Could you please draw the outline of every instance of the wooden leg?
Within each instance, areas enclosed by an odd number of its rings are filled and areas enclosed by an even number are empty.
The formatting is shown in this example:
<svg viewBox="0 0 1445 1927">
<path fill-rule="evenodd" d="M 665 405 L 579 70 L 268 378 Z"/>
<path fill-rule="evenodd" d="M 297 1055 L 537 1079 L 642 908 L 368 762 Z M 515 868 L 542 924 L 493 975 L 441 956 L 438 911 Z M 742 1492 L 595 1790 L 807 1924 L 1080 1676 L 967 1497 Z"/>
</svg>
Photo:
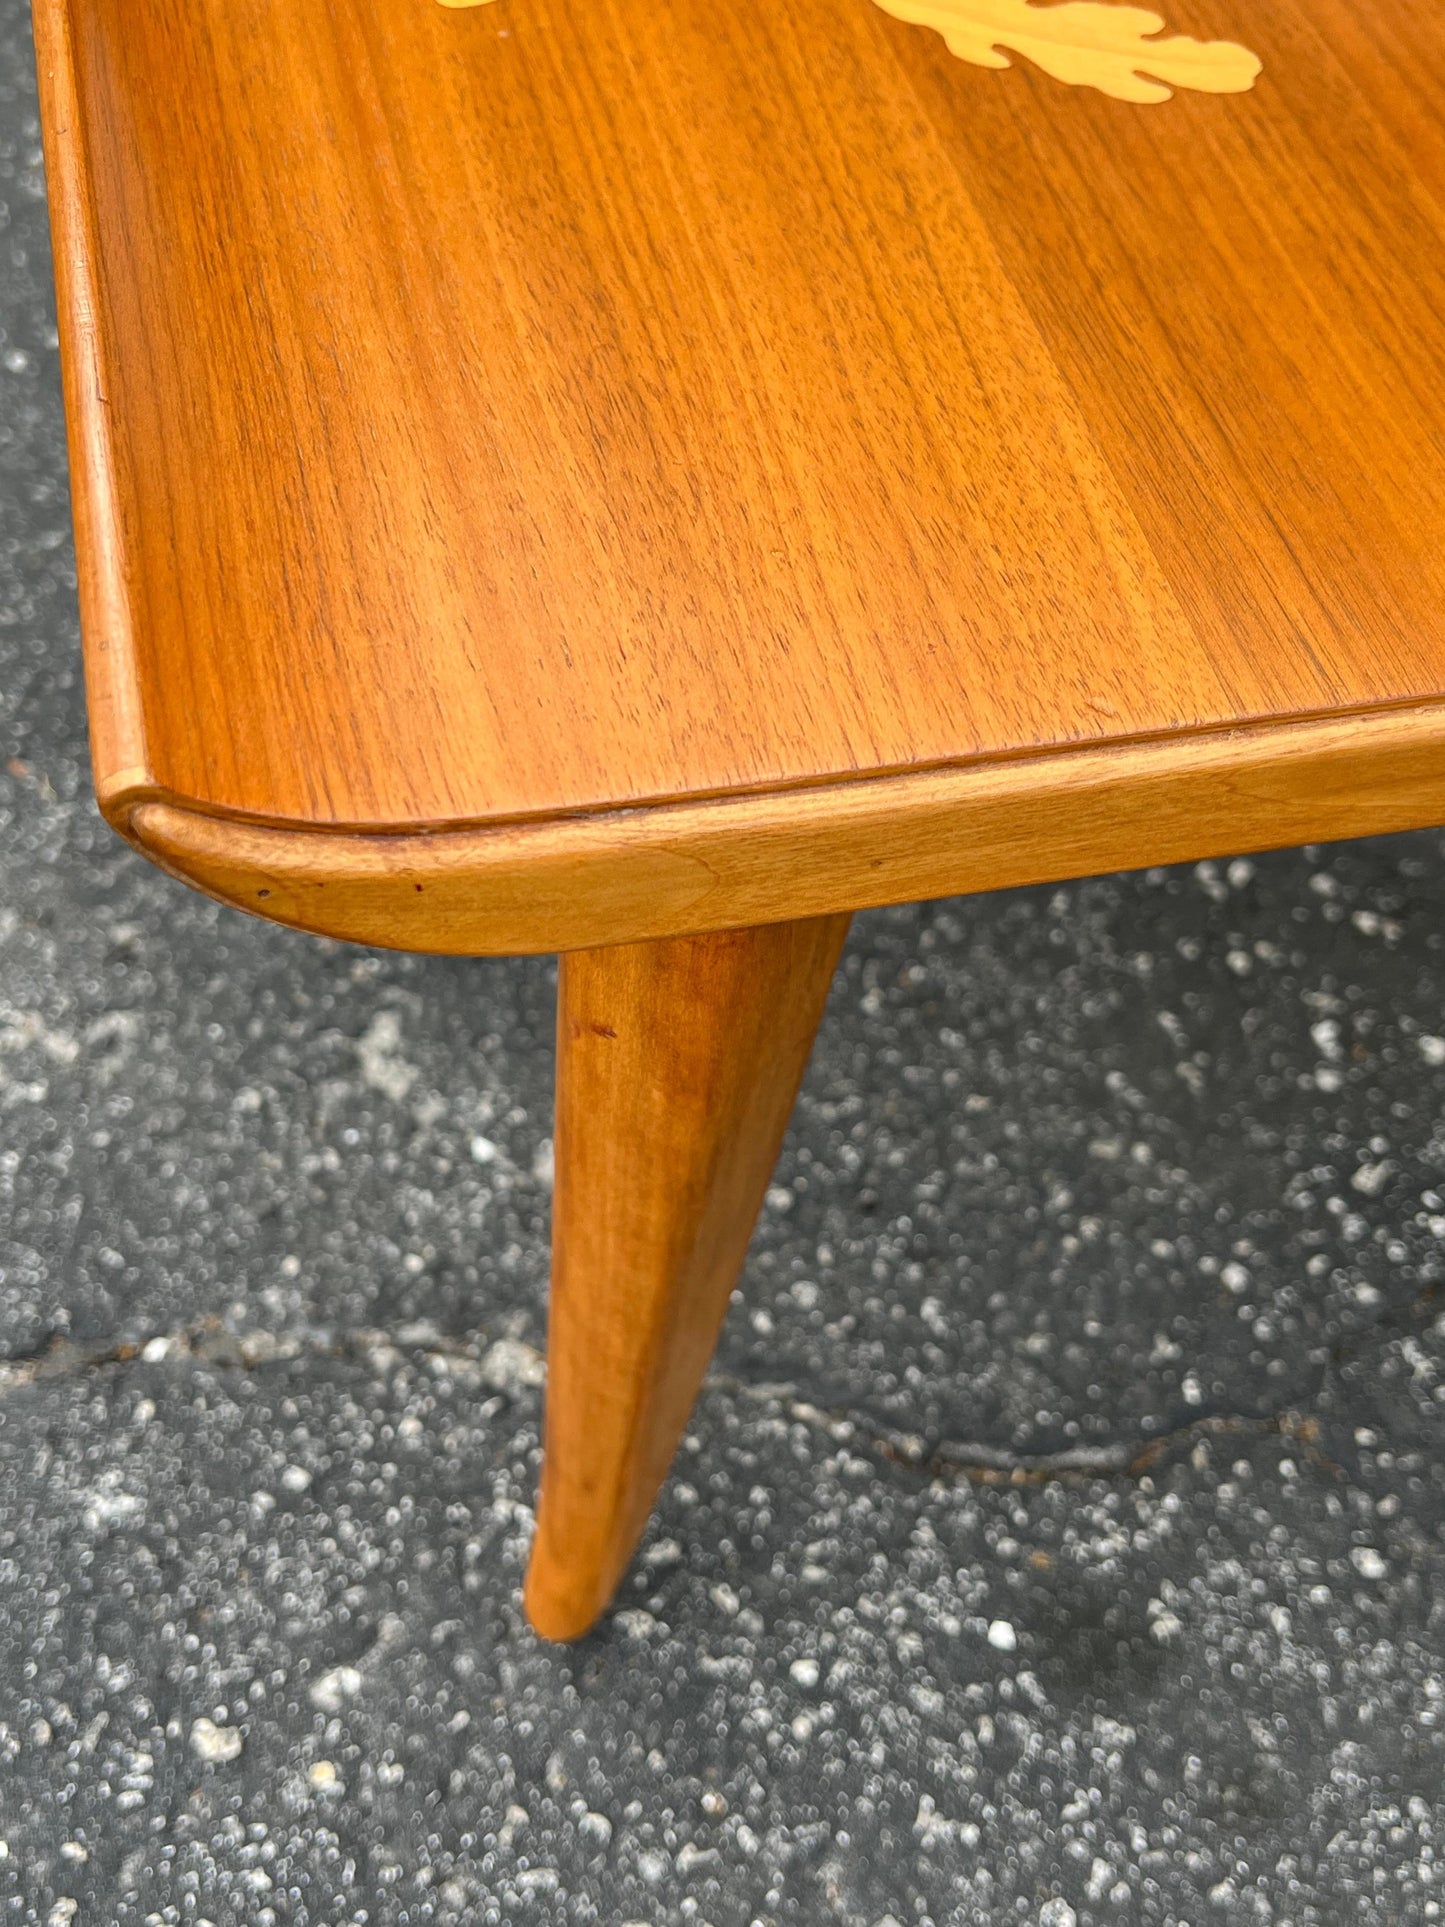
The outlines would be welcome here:
<svg viewBox="0 0 1445 1927">
<path fill-rule="evenodd" d="M 585 1632 L 608 1603 L 642 1531 L 707 1366 L 802 1076 L 850 919 L 836 916 L 706 936 L 614 947 L 564 956 L 560 973 L 554 1219 L 545 1446 L 538 1524 L 526 1589 L 527 1616 L 543 1636 L 568 1640 Z"/>
</svg>

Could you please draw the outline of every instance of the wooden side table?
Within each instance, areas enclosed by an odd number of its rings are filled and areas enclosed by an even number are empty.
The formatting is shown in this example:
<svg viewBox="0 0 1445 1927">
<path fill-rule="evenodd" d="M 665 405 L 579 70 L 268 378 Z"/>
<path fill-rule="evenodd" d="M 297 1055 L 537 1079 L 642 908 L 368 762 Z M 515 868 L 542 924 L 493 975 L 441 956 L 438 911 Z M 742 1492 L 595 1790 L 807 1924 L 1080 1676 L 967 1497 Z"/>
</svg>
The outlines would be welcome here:
<svg viewBox="0 0 1445 1927">
<path fill-rule="evenodd" d="M 110 822 L 170 872 L 235 906 L 337 938 L 441 952 L 563 951 L 547 1452 L 527 1607 L 542 1633 L 578 1635 L 608 1601 L 666 1469 L 732 1288 L 853 908 L 1445 820 L 1445 16 L 1415 0 L 1172 0 L 1170 21 L 1104 0 L 672 0 L 450 0 L 34 0 L 56 244 L 97 791 Z"/>
</svg>

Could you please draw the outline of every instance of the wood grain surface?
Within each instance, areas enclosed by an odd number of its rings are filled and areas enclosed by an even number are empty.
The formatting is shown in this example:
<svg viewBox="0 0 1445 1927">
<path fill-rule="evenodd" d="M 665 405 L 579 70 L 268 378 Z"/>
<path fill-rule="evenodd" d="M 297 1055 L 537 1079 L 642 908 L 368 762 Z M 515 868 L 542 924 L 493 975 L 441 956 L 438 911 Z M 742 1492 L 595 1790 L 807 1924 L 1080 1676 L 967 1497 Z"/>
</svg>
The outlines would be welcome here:
<svg viewBox="0 0 1445 1927">
<path fill-rule="evenodd" d="M 849 923 L 845 915 L 752 930 L 628 946 L 563 958 L 559 980 L 557 1122 L 544 1469 L 525 1604 L 534 1626 L 548 1637 L 570 1639 L 586 1630 L 611 1596 L 645 1522 L 702 1380 L 787 1123 Z"/>
<path fill-rule="evenodd" d="M 436 930 L 403 905 L 436 831 L 477 838 L 598 816 L 597 862 L 627 845 L 639 803 L 698 809 L 773 798 L 807 837 L 854 785 L 859 847 L 887 824 L 907 773 L 941 782 L 937 851 L 958 826 L 956 780 L 1026 768 L 1035 787 L 1033 870 L 1066 872 L 1079 755 L 1160 744 L 1181 758 L 1218 739 L 1271 755 L 1278 724 L 1434 704 L 1445 690 L 1445 16 L 1422 0 L 1178 0 L 1170 30 L 1248 44 L 1264 64 L 1252 92 L 1131 105 L 1017 64 L 995 73 L 955 60 L 940 37 L 861 0 L 567 6 L 523 0 L 459 10 L 417 0 L 36 0 L 99 790 L 111 819 L 153 849 L 230 838 L 233 873 L 266 827 L 293 831 L 316 896 L 351 889 L 370 838 L 394 837 L 385 941 L 431 942 Z M 1308 798 L 1275 828 L 1257 811 L 1248 841 L 1287 841 Z M 1109 845 L 1155 861 L 1146 825 Z M 1391 774 L 1366 758 L 1362 808 Z M 271 914 L 256 876 L 232 897 Z M 1413 820 L 1445 813 L 1424 780 Z M 1437 750 L 1445 715 L 1416 708 Z"/>
</svg>

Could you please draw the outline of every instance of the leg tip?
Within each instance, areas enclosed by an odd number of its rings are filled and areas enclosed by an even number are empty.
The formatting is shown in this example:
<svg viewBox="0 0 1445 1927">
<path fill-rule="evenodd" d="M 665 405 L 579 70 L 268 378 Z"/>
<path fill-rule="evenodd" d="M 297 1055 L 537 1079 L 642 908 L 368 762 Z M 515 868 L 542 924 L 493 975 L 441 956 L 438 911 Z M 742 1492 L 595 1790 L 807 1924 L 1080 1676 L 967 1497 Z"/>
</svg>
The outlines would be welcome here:
<svg viewBox="0 0 1445 1927">
<path fill-rule="evenodd" d="M 592 1629 L 607 1604 L 607 1598 L 578 1588 L 575 1573 L 570 1578 L 548 1554 L 543 1545 L 534 1548 L 524 1588 L 523 1605 L 528 1622 L 540 1637 L 552 1642 L 567 1643 L 579 1639 Z"/>
</svg>

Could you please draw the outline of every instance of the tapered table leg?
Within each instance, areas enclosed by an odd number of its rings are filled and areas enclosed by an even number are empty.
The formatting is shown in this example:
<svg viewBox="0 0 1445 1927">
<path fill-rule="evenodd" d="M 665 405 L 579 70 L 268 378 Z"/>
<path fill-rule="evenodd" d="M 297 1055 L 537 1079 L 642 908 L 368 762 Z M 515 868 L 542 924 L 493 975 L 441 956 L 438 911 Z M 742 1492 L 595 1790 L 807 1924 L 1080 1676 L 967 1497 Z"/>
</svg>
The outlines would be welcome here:
<svg viewBox="0 0 1445 1927">
<path fill-rule="evenodd" d="M 678 1442 L 712 1350 L 791 1111 L 850 920 L 837 916 L 705 936 L 606 948 L 566 956 L 560 972 L 553 1256 L 544 1460 L 537 1532 L 525 1593 L 528 1617 L 543 1635 L 564 1640 L 584 1633 L 609 1601 L 635 1545 Z"/>
</svg>

